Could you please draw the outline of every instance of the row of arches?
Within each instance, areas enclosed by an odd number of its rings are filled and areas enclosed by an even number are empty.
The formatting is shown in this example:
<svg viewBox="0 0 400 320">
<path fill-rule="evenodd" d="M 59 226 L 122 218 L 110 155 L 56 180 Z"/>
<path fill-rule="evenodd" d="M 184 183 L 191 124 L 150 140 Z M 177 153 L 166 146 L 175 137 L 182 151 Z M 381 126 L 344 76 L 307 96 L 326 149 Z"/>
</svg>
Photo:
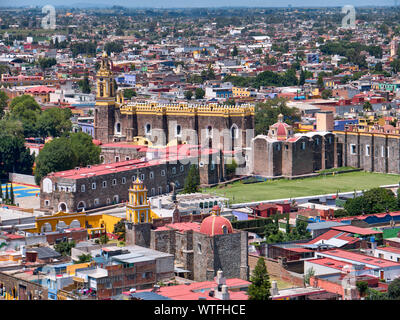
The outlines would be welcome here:
<svg viewBox="0 0 400 320">
<path fill-rule="evenodd" d="M 41 232 L 48 232 L 55 231 L 59 229 L 72 228 L 80 228 L 81 226 L 81 222 L 80 224 L 79 220 L 76 219 L 72 221 L 71 222 L 69 225 L 63 221 L 62 220 L 58 221 L 53 230 L 53 228 L 52 224 L 48 222 L 44 223 L 41 227 Z"/>
<path fill-rule="evenodd" d="M 237 125 L 233 124 L 230 129 L 231 138 L 236 140 L 239 136 L 239 130 Z M 114 130 L 114 134 L 117 135 L 121 135 L 122 133 L 122 127 L 120 122 L 116 122 L 115 125 Z M 146 135 L 151 135 L 152 131 L 152 126 L 150 123 L 146 123 L 144 127 L 145 136 Z M 175 130 L 175 134 L 177 137 L 181 136 L 182 132 L 182 126 L 178 124 L 177 123 Z M 207 129 L 207 135 L 211 137 L 213 128 L 209 126 L 205 129 Z"/>
</svg>

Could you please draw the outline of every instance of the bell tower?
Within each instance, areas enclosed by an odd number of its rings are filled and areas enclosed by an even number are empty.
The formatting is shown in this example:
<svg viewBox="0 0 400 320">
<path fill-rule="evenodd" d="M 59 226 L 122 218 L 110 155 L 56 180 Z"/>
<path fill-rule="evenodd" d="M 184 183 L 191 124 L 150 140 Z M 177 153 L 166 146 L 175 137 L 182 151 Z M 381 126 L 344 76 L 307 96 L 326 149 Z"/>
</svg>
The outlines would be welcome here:
<svg viewBox="0 0 400 320">
<path fill-rule="evenodd" d="M 132 187 L 129 191 L 129 202 L 126 206 L 126 221 L 135 224 L 148 223 L 152 222 L 151 212 L 149 203 L 147 199 L 147 190 L 144 186 L 142 180 L 141 182 L 138 177 L 134 183 L 133 181 Z"/>
<path fill-rule="evenodd" d="M 100 64 L 100 67 L 97 73 L 96 78 L 97 89 L 95 110 L 94 129 L 95 139 L 105 142 L 112 142 L 114 133 L 115 111 L 115 104 L 116 94 L 114 84 L 114 80 L 112 74 L 110 61 L 106 52 L 103 52 Z"/>
</svg>

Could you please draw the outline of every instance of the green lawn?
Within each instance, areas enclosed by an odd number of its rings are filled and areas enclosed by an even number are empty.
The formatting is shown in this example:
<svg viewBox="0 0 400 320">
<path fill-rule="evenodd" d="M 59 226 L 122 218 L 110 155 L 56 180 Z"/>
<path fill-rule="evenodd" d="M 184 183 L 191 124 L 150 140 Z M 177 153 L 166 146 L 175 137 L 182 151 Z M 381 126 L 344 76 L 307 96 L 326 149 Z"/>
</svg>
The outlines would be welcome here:
<svg viewBox="0 0 400 320">
<path fill-rule="evenodd" d="M 217 195 L 224 196 L 231 199 L 232 203 L 238 203 L 278 199 L 300 197 L 304 196 L 326 194 L 340 192 L 347 192 L 357 190 L 365 190 L 383 185 L 397 184 L 400 180 L 400 175 L 391 174 L 373 173 L 360 171 L 358 172 L 345 173 L 326 176 L 322 176 L 300 179 L 290 180 L 284 179 L 248 184 L 244 184 L 239 181 L 223 187 L 215 187 L 202 190 L 206 193 L 216 193 Z"/>
</svg>

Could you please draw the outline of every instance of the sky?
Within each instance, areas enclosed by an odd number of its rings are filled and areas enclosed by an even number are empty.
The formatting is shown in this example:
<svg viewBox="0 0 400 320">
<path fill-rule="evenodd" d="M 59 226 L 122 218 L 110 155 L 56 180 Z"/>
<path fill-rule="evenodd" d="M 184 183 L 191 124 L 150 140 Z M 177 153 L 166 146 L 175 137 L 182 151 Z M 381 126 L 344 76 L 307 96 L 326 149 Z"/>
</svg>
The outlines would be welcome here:
<svg viewBox="0 0 400 320">
<path fill-rule="evenodd" d="M 198 7 L 286 7 L 291 4 L 294 7 L 318 7 L 341 6 L 347 5 L 362 6 L 387 6 L 400 5 L 400 0 L 316 0 L 230 0 L 194 0 L 190 1 L 186 0 L 105 0 L 71 0 L 66 2 L 65 0 L 0 0 L 0 7 L 9 6 L 43 6 L 48 4 L 53 6 L 66 5 L 72 6 L 85 4 L 90 5 L 109 5 L 107 6 L 118 5 L 128 7 L 164 8 L 181 8 L 185 7 L 189 8 Z"/>
</svg>

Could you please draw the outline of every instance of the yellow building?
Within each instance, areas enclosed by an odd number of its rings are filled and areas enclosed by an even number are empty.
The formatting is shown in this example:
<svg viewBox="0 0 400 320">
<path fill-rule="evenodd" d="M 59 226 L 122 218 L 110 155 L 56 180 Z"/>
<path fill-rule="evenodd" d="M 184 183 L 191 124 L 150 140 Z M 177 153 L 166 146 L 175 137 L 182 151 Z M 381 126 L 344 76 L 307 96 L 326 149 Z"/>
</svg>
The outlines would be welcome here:
<svg viewBox="0 0 400 320">
<path fill-rule="evenodd" d="M 232 95 L 234 98 L 241 97 L 250 97 L 251 92 L 250 91 L 248 88 L 232 87 Z"/>
<path fill-rule="evenodd" d="M 86 214 L 85 212 L 79 213 L 65 213 L 61 211 L 50 216 L 41 216 L 35 218 L 35 228 L 29 229 L 25 231 L 35 233 L 40 233 L 46 231 L 55 231 L 59 226 L 66 227 L 82 227 L 86 228 L 89 236 L 105 233 L 112 233 L 114 229 L 114 225 L 119 222 L 121 218 L 110 215 L 104 214 Z"/>
<path fill-rule="evenodd" d="M 150 204 L 147 198 L 147 190 L 144 186 L 143 182 L 138 178 L 133 183 L 131 190 L 129 188 L 129 202 L 126 206 L 126 220 L 129 222 L 133 222 L 134 224 L 152 222 L 152 217 L 151 213 Z"/>
</svg>

